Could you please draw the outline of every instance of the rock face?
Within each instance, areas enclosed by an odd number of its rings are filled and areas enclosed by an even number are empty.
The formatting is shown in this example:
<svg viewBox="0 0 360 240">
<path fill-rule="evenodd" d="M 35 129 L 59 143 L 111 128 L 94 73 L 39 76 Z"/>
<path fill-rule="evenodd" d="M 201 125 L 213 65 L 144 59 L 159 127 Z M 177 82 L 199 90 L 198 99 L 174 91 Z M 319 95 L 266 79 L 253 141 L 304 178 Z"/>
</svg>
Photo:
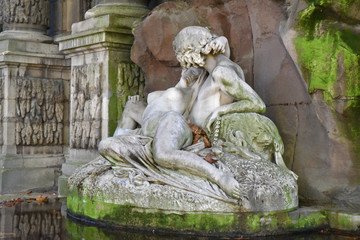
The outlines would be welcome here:
<svg viewBox="0 0 360 240">
<path fill-rule="evenodd" d="M 182 28 L 192 25 L 208 26 L 214 33 L 228 37 L 231 50 L 231 59 L 244 69 L 246 80 L 255 90 L 267 105 L 266 115 L 272 119 L 278 127 L 285 146 L 284 158 L 286 165 L 298 175 L 299 193 L 304 200 L 332 202 L 348 206 L 359 199 L 356 188 L 359 183 L 359 174 L 360 166 L 359 151 L 354 146 L 359 146 L 359 126 L 355 119 L 359 117 L 359 98 L 358 89 L 359 79 L 358 64 L 359 58 L 350 54 L 359 53 L 359 45 L 354 41 L 341 41 L 339 49 L 332 52 L 337 55 L 333 63 L 331 56 L 325 57 L 310 49 L 317 49 L 321 46 L 328 46 L 342 39 L 358 39 L 358 31 L 352 24 L 359 22 L 357 1 L 349 1 L 352 11 L 346 11 L 343 5 L 330 0 L 322 5 L 297 0 L 289 1 L 203 0 L 199 1 L 189 0 L 185 2 L 167 2 L 154 9 L 134 30 L 135 40 L 132 50 L 132 60 L 142 68 L 145 75 L 147 92 L 172 87 L 178 81 L 181 71 L 172 50 L 172 42 L 175 36 Z M 334 22 L 338 29 L 349 29 L 340 37 L 335 30 L 333 34 L 326 26 L 332 26 L 329 19 L 337 13 L 344 22 Z M 320 22 L 311 21 L 320 9 L 325 9 Z M 318 79 L 329 79 L 334 78 L 326 84 L 316 84 Z M 346 200 L 339 196 L 347 191 L 352 197 Z M 306 25 L 306 23 L 313 28 L 298 28 L 294 30 L 293 26 Z M 317 55 L 324 65 L 316 60 Z M 308 15 L 310 20 L 304 23 Z M 335 40 L 330 36 L 339 36 Z M 351 58 L 353 65 L 348 65 Z M 331 71 L 325 68 L 331 66 Z"/>
</svg>

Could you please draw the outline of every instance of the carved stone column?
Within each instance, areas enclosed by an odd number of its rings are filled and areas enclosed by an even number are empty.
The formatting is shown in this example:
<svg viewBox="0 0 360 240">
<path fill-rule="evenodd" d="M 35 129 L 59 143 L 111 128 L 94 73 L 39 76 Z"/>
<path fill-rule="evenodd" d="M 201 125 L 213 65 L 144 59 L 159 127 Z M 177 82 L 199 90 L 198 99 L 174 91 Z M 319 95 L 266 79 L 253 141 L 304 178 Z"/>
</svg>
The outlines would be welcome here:
<svg viewBox="0 0 360 240">
<path fill-rule="evenodd" d="M 3 31 L 0 35 L 0 39 L 16 39 L 20 40 L 42 42 L 51 41 L 52 39 L 45 35 L 47 27 L 49 26 L 49 16 L 50 18 L 49 4 L 50 0 L 2 0 L 0 3 L 0 9 L 2 17 Z"/>
<path fill-rule="evenodd" d="M 85 13 L 85 20 L 72 25 L 72 34 L 55 40 L 59 42 L 59 48 L 71 59 L 70 122 L 69 155 L 62 167 L 62 176 L 59 183 L 59 194 L 64 194 L 67 177 L 72 174 L 79 165 L 94 159 L 98 156 L 97 145 L 103 139 L 113 134 L 128 96 L 142 93 L 144 82 L 143 76 L 140 70 L 130 59 L 130 49 L 133 43 L 132 24 L 148 12 L 147 0 L 104 0 L 95 2 L 96 6 Z"/>
<path fill-rule="evenodd" d="M 68 121 L 68 97 L 70 64 L 59 51 L 57 45 L 52 44 L 53 39 L 45 35 L 49 22 L 49 0 L 2 0 L 0 8 L 1 17 L 4 31 L 0 33 L 0 151 L 0 193 L 17 192 L 33 188 L 51 188 L 56 185 L 61 165 L 64 161 L 63 145 L 67 143 Z"/>
</svg>

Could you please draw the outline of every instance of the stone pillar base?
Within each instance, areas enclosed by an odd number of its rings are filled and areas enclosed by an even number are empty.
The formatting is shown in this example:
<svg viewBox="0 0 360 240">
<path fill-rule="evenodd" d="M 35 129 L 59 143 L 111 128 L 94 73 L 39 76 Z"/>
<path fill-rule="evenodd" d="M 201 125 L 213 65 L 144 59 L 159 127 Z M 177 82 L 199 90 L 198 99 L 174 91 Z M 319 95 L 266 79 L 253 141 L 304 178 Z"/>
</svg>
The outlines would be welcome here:
<svg viewBox="0 0 360 240">
<path fill-rule="evenodd" d="M 8 31 L 0 34 L 0 147 L 0 194 L 25 191 L 36 188 L 47 189 L 54 189 L 57 185 L 57 179 L 60 174 L 61 165 L 65 160 L 63 152 L 68 139 L 69 83 L 70 61 L 65 59 L 59 52 L 57 45 L 38 42 L 20 40 L 31 36 L 21 31 Z M 42 40 L 50 39 L 44 35 Z"/>
<path fill-rule="evenodd" d="M 144 79 L 141 71 L 130 59 L 130 49 L 133 43 L 132 23 L 148 12 L 147 8 L 142 4 L 143 0 L 134 1 L 120 1 L 124 3 L 101 4 L 89 10 L 85 16 L 86 20 L 72 24 L 72 34 L 56 39 L 59 44 L 59 49 L 65 53 L 71 59 L 70 120 L 69 154 L 66 158 L 66 162 L 62 166 L 62 175 L 59 179 L 59 194 L 63 196 L 67 194 L 67 178 L 76 171 L 77 167 L 94 159 L 99 156 L 97 149 L 98 143 L 103 139 L 112 135 L 120 118 L 128 96 L 142 93 L 144 86 Z"/>
<path fill-rule="evenodd" d="M 0 41 L 3 40 L 10 40 L 8 39 L 14 40 L 18 40 L 34 42 L 45 42 L 49 43 L 53 42 L 53 39 L 52 38 L 41 33 L 40 32 L 28 31 L 22 30 L 24 31 L 14 30 L 7 30 L 5 31 L 0 33 Z"/>
</svg>

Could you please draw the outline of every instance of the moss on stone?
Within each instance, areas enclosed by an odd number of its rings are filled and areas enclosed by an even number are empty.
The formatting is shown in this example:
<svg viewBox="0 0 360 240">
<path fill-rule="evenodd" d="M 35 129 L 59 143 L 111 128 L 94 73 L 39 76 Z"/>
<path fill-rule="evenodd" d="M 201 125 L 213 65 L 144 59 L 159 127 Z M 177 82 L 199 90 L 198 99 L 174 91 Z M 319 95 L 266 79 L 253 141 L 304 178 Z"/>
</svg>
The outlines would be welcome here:
<svg viewBox="0 0 360 240">
<path fill-rule="evenodd" d="M 88 197 L 85 189 L 80 192 L 74 190 L 68 195 L 67 204 L 68 210 L 73 214 L 100 222 L 106 223 L 113 226 L 136 228 L 143 230 L 170 231 L 175 231 L 185 233 L 195 233 L 208 234 L 216 236 L 226 234 L 230 236 L 239 234 L 253 236 L 305 231 L 330 228 L 349 231 L 358 231 L 356 227 L 359 225 L 359 215 L 350 214 L 310 208 L 299 209 L 292 212 L 281 211 L 273 212 L 228 213 L 180 212 L 166 212 L 159 209 L 147 209 L 139 208 L 127 205 L 121 205 L 105 201 L 100 194 L 94 194 L 92 198 Z M 116 238 L 107 238 L 109 234 L 101 229 L 90 226 L 80 226 L 67 220 L 67 230 L 72 239 L 119 239 L 119 234 L 110 229 L 110 234 Z M 140 239 L 144 235 L 139 234 L 130 239 Z M 122 233 L 126 239 L 129 233 Z"/>
<path fill-rule="evenodd" d="M 343 212 L 341 212 L 333 211 L 329 213 L 329 217 L 330 228 L 338 230 L 346 231 L 350 231 L 354 233 L 359 233 L 360 231 L 360 218 L 359 214 L 355 214 Z"/>
<path fill-rule="evenodd" d="M 298 218 L 292 219 L 287 215 L 286 214 L 284 219 L 282 219 L 282 224 L 285 229 L 291 230 L 295 230 L 299 231 L 303 229 L 308 229 L 321 228 L 328 225 L 327 216 L 327 212 L 325 211 L 316 211 L 306 215 L 300 215 Z"/>
<path fill-rule="evenodd" d="M 335 86 L 336 81 L 343 80 L 343 88 L 345 88 L 344 96 L 349 97 L 360 96 L 360 74 L 359 70 L 360 60 L 360 36 L 349 30 L 340 29 L 335 23 L 340 17 L 331 11 L 334 7 L 341 8 L 345 11 L 354 2 L 351 0 L 343 0 L 339 1 L 327 0 L 312 0 L 308 8 L 299 13 L 299 18 L 297 27 L 300 34 L 295 40 L 295 44 L 299 59 L 299 63 L 305 79 L 308 84 L 309 92 L 311 93 L 317 90 L 322 90 L 326 92 L 324 96 L 332 97 L 324 100 L 329 100 L 340 97 L 336 91 Z"/>
<path fill-rule="evenodd" d="M 260 228 L 260 216 L 255 214 L 251 215 L 248 215 L 246 219 L 246 222 L 249 227 L 254 231 L 258 231 Z"/>
<path fill-rule="evenodd" d="M 346 120 L 345 123 L 345 129 L 349 134 L 350 140 L 352 141 L 355 155 L 356 160 L 357 159 L 359 166 L 360 164 L 360 120 L 359 122 L 360 116 L 360 102 L 359 98 L 354 100 L 348 100 L 347 103 L 345 110 L 343 114 Z M 358 178 L 358 184 L 360 184 L 360 175 Z"/>
<path fill-rule="evenodd" d="M 358 120 L 360 115 L 360 35 L 341 25 L 339 21 L 347 22 L 339 15 L 351 10 L 350 7 L 355 5 L 360 8 L 360 2 L 351 0 L 342 0 L 338 1 L 330 0 L 314 0 L 309 2 L 309 7 L 299 13 L 299 19 L 297 27 L 299 34 L 295 40 L 295 44 L 298 55 L 298 61 L 308 88 L 309 94 L 321 90 L 325 101 L 333 113 L 340 131 L 339 135 L 348 139 L 353 142 L 354 154 L 354 159 L 360 162 L 360 124 Z M 346 106 L 340 112 L 336 110 L 339 102 L 336 101 L 343 101 Z"/>
<path fill-rule="evenodd" d="M 125 205 L 120 205 L 109 203 L 98 197 L 94 197 L 90 198 L 83 195 L 81 197 L 75 189 L 68 195 L 67 204 L 68 210 L 74 214 L 87 217 L 92 219 L 109 223 L 121 226 L 133 226 L 141 228 L 150 227 L 165 228 L 174 230 L 189 231 L 218 232 L 231 232 L 236 231 L 239 224 L 238 219 L 236 214 L 199 213 L 188 213 L 180 214 L 164 212 L 158 209 L 154 210 L 150 209 L 143 209 Z"/>
<path fill-rule="evenodd" d="M 343 33 L 337 31 L 335 32 L 328 32 L 320 37 L 311 39 L 307 37 L 298 37 L 295 41 L 296 48 L 298 53 L 300 66 L 304 74 L 304 77 L 308 84 L 309 92 L 311 93 L 317 90 L 324 90 L 328 95 L 324 94 L 324 97 L 331 97 L 331 99 L 324 99 L 329 100 L 336 98 L 338 93 L 336 91 L 335 84 L 339 77 L 344 77 L 346 80 L 345 89 L 346 87 L 345 95 L 351 97 L 360 96 L 359 61 L 360 59 L 358 54 L 342 40 Z M 338 72 L 340 61 L 339 62 L 340 55 L 343 59 L 343 66 L 345 76 L 338 76 Z"/>
<path fill-rule="evenodd" d="M 307 2 L 314 6 L 327 8 L 334 12 L 342 18 L 348 18 L 345 20 L 350 20 L 352 23 L 353 19 L 352 14 L 353 14 L 352 9 L 358 9 L 360 6 L 360 2 L 357 0 L 307 0 Z"/>
</svg>

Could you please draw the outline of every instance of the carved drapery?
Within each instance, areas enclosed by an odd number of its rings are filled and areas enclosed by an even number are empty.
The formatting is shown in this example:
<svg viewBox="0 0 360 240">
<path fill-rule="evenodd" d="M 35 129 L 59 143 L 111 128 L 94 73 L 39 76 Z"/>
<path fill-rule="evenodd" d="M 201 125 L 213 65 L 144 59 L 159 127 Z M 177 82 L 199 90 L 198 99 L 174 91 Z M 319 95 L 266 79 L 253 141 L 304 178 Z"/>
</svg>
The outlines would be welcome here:
<svg viewBox="0 0 360 240">
<path fill-rule="evenodd" d="M 17 145 L 62 145 L 63 141 L 64 95 L 63 84 L 61 80 L 33 79 L 17 77 L 16 82 L 16 113 L 17 119 L 15 140 Z"/>
<path fill-rule="evenodd" d="M 72 148 L 93 149 L 97 148 L 98 143 L 101 139 L 101 92 L 102 94 L 101 85 L 101 77 L 102 63 L 97 63 L 95 64 L 90 64 L 82 66 L 74 66 L 72 69 L 71 97 L 72 95 L 71 110 L 71 138 L 70 145 Z"/>
<path fill-rule="evenodd" d="M 38 30 L 39 29 L 45 30 L 49 23 L 50 12 L 49 7 L 49 0 L 2 0 L 0 4 L 0 9 L 1 15 L 0 19 L 2 20 L 4 30 L 19 29 L 26 29 L 24 30 L 34 29 Z M 25 28 L 24 24 L 25 25 L 34 25 L 30 28 Z M 19 24 L 23 26 L 19 27 Z"/>
<path fill-rule="evenodd" d="M 120 63 L 118 66 L 118 78 L 117 91 L 119 102 L 119 114 L 121 114 L 124 108 L 129 96 L 139 95 L 143 96 L 144 94 L 145 81 L 144 76 L 142 71 L 136 64 L 132 63 Z M 119 118 L 120 120 L 120 115 Z"/>
</svg>

